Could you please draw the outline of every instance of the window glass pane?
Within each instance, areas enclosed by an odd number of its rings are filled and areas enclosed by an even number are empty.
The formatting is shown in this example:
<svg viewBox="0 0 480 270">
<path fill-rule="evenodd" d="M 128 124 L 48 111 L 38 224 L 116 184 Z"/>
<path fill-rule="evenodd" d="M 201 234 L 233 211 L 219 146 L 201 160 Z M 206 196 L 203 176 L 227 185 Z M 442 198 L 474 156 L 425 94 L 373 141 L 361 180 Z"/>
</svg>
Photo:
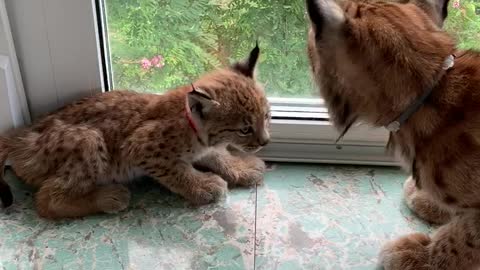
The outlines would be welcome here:
<svg viewBox="0 0 480 270">
<path fill-rule="evenodd" d="M 189 83 L 201 74 L 226 65 L 246 56 L 258 38 L 262 51 L 261 61 L 259 67 L 259 79 L 265 86 L 269 97 L 294 97 L 299 98 L 318 97 L 310 78 L 305 46 L 307 25 L 304 1 L 274 0 L 105 0 L 114 88 L 119 89 L 129 89 L 146 92 L 161 92 L 180 85 Z M 465 49 L 474 48 L 480 49 L 480 0 L 452 0 L 450 4 L 448 17 L 445 28 L 458 39 L 459 48 Z"/>
<path fill-rule="evenodd" d="M 261 61 L 259 67 L 259 80 L 265 85 L 268 95 L 272 97 L 306 97 L 317 96 L 317 91 L 313 90 L 306 54 L 306 35 L 307 25 L 304 1 L 273 0 L 106 0 L 106 8 L 114 87 L 118 89 L 129 89 L 148 92 L 160 92 L 173 87 L 189 83 L 199 75 L 216 67 L 226 66 L 236 60 L 246 57 L 258 38 L 262 51 Z"/>
<path fill-rule="evenodd" d="M 458 43 L 458 47 L 462 49 L 480 49 L 480 0 L 454 0 L 450 2 L 449 11 L 445 27 L 450 33 L 456 37 Z"/>
</svg>

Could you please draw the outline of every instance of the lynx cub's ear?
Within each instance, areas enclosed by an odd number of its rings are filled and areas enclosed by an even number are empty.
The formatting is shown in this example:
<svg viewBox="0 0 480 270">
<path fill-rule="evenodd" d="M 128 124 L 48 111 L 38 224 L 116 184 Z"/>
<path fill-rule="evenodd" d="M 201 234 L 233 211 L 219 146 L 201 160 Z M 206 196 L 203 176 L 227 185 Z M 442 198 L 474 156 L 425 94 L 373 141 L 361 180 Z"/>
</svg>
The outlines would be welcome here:
<svg viewBox="0 0 480 270">
<path fill-rule="evenodd" d="M 306 2 L 308 14 L 317 40 L 322 39 L 324 35 L 333 32 L 337 31 L 345 22 L 345 16 L 344 12 L 337 3 L 333 0 L 307 0 Z"/>
<path fill-rule="evenodd" d="M 256 46 L 250 53 L 249 57 L 243 61 L 239 62 L 236 63 L 232 65 L 232 69 L 237 72 L 242 74 L 247 77 L 253 78 L 255 73 L 255 70 L 257 62 L 260 52 L 260 50 L 257 42 Z"/>
<path fill-rule="evenodd" d="M 192 113 L 192 114 L 197 115 L 200 119 L 204 119 L 204 114 L 209 112 L 213 105 L 214 106 L 219 105 L 219 103 L 212 98 L 206 91 L 200 88 L 194 87 L 192 84 L 192 91 L 188 93 L 188 105 Z"/>
</svg>

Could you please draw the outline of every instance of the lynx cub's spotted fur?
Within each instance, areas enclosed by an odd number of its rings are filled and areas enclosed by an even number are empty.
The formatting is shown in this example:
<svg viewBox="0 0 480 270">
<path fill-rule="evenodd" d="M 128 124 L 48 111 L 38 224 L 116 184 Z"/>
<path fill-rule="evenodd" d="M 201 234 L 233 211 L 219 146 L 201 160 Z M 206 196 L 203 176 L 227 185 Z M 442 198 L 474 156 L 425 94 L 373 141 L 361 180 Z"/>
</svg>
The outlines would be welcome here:
<svg viewBox="0 0 480 270">
<path fill-rule="evenodd" d="M 191 85 L 178 88 L 163 95 L 143 94 L 126 91 L 114 91 L 83 99 L 42 119 L 31 127 L 0 138 L 0 163 L 2 170 L 7 157 L 18 177 L 38 188 L 35 199 L 38 212 L 41 216 L 49 218 L 80 217 L 101 212 L 114 213 L 123 210 L 129 205 L 130 193 L 122 184 L 138 175 L 146 175 L 195 204 L 206 204 L 216 200 L 227 191 L 227 183 L 233 185 L 254 185 L 262 180 L 265 164 L 252 154 L 269 142 L 269 108 L 263 90 L 254 80 L 254 71 L 259 54 L 258 45 L 245 61 L 237 63 L 229 68 L 215 71 L 202 77 Z M 2 178 L 0 189 L 3 205 L 8 206 L 13 202 L 10 190 Z"/>
</svg>

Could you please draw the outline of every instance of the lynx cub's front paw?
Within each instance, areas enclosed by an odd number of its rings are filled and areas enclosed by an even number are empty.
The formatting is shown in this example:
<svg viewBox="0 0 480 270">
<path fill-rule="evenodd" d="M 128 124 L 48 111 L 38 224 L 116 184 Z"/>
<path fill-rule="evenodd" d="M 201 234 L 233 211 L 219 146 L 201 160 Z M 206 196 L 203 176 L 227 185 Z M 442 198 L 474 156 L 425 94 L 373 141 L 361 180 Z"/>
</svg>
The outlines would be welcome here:
<svg viewBox="0 0 480 270">
<path fill-rule="evenodd" d="M 194 186 L 190 186 L 191 189 L 189 193 L 186 198 L 196 205 L 202 205 L 217 201 L 226 194 L 228 189 L 227 182 L 217 175 L 212 173 L 204 173 L 205 176 L 193 182 Z"/>
<path fill-rule="evenodd" d="M 130 191 L 125 186 L 121 185 L 110 185 L 106 186 L 101 186 L 97 192 L 97 204 L 100 210 L 106 213 L 116 213 L 121 211 L 127 208 L 129 204 L 130 198 Z"/>
<path fill-rule="evenodd" d="M 266 169 L 265 163 L 261 159 L 254 156 L 249 156 L 244 159 L 245 163 L 244 167 L 238 174 L 239 176 L 236 182 L 237 185 L 246 186 L 252 186 L 263 183 L 264 176 Z"/>
</svg>

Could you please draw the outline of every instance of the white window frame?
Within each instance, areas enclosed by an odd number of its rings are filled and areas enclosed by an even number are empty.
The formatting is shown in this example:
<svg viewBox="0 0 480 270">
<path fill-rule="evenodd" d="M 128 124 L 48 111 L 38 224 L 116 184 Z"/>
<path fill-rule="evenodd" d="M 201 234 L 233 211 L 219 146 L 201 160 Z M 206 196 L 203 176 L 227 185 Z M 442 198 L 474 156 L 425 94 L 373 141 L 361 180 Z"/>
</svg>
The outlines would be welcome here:
<svg viewBox="0 0 480 270">
<path fill-rule="evenodd" d="M 40 116 L 80 97 L 108 90 L 109 80 L 105 79 L 107 50 L 103 26 L 99 29 L 99 20 L 103 12 L 102 7 L 97 0 L 6 0 L 9 15 L 25 86 L 26 92 L 33 118 Z M 384 148 L 388 132 L 380 129 L 372 129 L 365 126 L 356 126 L 345 136 L 339 146 L 334 143 L 338 133 L 328 122 L 326 111 L 321 99 L 287 99 L 271 98 L 271 102 L 274 118 L 271 125 L 272 141 L 260 154 L 265 160 L 293 162 L 314 162 L 379 165 L 394 165 L 393 160 L 385 154 Z M 288 116 L 288 119 L 276 119 L 282 116 Z M 288 111 L 294 107 L 298 109 Z"/>
<path fill-rule="evenodd" d="M 30 123 L 30 115 L 23 87 L 23 84 L 18 65 L 13 39 L 11 32 L 7 13 L 4 0 L 0 0 L 0 132 L 4 132 L 9 130 L 12 128 L 17 128 Z"/>
</svg>

